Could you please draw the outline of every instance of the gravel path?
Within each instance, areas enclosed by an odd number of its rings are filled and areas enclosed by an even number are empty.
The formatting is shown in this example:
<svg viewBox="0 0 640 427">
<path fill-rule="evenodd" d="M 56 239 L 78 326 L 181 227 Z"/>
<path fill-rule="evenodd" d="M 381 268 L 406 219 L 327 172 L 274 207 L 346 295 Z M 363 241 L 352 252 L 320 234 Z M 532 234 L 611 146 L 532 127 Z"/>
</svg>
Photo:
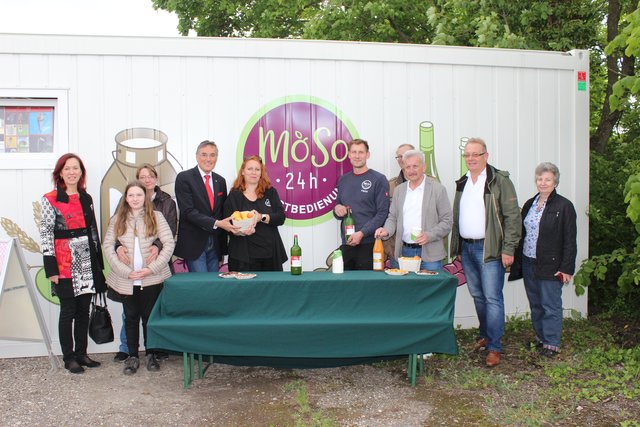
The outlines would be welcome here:
<svg viewBox="0 0 640 427">
<path fill-rule="evenodd" d="M 122 375 L 123 364 L 112 361 L 113 353 L 90 355 L 104 365 L 79 375 L 70 374 L 66 370 L 50 371 L 48 358 L 0 359 L 0 425 L 25 425 L 79 425 L 140 426 L 144 425 L 283 426 L 298 424 L 307 425 L 319 420 L 331 420 L 333 425 L 356 426 L 420 426 L 428 424 L 431 407 L 419 398 L 402 373 L 402 362 L 395 362 L 382 366 L 361 365 L 348 367 L 302 370 L 231 366 L 216 364 L 209 368 L 203 380 L 196 380 L 187 391 L 182 386 L 182 358 L 174 356 L 163 362 L 161 372 L 149 372 L 143 367 L 132 377 Z"/>
</svg>

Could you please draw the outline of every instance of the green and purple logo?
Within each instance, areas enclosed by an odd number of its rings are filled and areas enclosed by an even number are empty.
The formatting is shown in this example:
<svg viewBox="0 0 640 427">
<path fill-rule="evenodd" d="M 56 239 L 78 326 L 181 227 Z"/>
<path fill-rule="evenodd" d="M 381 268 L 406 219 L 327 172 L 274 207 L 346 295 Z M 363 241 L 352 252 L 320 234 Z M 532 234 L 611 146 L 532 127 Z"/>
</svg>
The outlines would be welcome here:
<svg viewBox="0 0 640 427">
<path fill-rule="evenodd" d="M 321 223 L 331 218 L 331 214 L 337 195 L 337 181 L 340 176 L 352 170 L 351 164 L 348 158 L 348 142 L 359 137 L 355 127 L 335 106 L 323 100 L 309 96 L 289 96 L 276 100 L 262 107 L 246 124 L 239 141 L 237 155 L 238 168 L 246 156 L 258 155 L 262 158 L 272 184 L 276 189 L 283 203 L 288 222 L 303 226 Z"/>
</svg>

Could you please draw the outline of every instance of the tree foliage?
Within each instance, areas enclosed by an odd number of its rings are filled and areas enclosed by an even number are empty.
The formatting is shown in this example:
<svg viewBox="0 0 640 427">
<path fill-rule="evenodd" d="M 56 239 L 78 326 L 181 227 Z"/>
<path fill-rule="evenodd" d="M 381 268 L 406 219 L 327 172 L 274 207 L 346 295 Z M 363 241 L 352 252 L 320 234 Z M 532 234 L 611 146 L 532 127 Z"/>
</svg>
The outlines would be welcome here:
<svg viewBox="0 0 640 427">
<path fill-rule="evenodd" d="M 178 14 L 180 34 L 187 35 L 191 29 L 199 36 L 294 38 L 411 43 L 555 50 L 563 51 L 577 48 L 589 48 L 594 44 L 605 13 L 606 0 L 429 0 L 412 2 L 403 0 L 254 0 L 153 0 L 154 7 Z"/>
<path fill-rule="evenodd" d="M 637 188 L 630 185 L 630 177 L 637 177 L 640 170 L 640 139 L 632 138 L 626 143 L 626 135 L 616 137 L 617 141 L 608 147 L 604 155 L 592 151 L 591 160 L 591 178 L 589 213 L 590 228 L 589 236 L 590 258 L 584 261 L 574 279 L 576 293 L 583 294 L 585 286 L 589 286 L 589 312 L 596 312 L 610 310 L 632 314 L 640 304 L 640 287 L 634 282 L 638 280 L 638 227 L 637 216 L 639 211 L 633 211 L 638 202 L 631 202 Z"/>
<path fill-rule="evenodd" d="M 637 57 L 640 53 L 640 8 L 638 8 L 623 18 L 623 28 L 605 49 L 606 55 L 612 55 L 621 52 L 628 57 Z M 630 95 L 637 96 L 640 92 L 640 79 L 634 74 L 623 74 L 613 87 L 613 92 L 610 98 L 611 106 L 613 110 L 620 110 L 630 105 L 626 102 Z"/>
<path fill-rule="evenodd" d="M 609 33 L 610 43 L 606 46 L 608 81 L 601 121 L 609 114 L 616 119 L 617 133 L 607 135 L 608 145 L 602 147 L 603 155 L 592 153 L 592 170 L 590 215 L 591 227 L 590 238 L 591 258 L 584 261 L 575 278 L 576 293 L 581 294 L 586 286 L 595 285 L 590 293 L 591 301 L 601 299 L 600 307 L 607 306 L 612 310 L 638 314 L 637 309 L 640 305 L 640 123 L 637 95 L 640 91 L 640 79 L 635 68 L 635 58 L 640 52 L 640 11 L 636 2 L 626 4 L 634 10 L 629 14 L 622 17 L 619 34 L 612 38 Z M 619 195 L 622 175 L 627 177 L 622 193 L 626 207 L 620 205 L 620 198 L 611 195 Z M 621 6 L 620 1 L 611 2 Z M 606 101 L 611 101 L 610 110 Z M 606 285 L 615 285 L 613 289 Z"/>
</svg>

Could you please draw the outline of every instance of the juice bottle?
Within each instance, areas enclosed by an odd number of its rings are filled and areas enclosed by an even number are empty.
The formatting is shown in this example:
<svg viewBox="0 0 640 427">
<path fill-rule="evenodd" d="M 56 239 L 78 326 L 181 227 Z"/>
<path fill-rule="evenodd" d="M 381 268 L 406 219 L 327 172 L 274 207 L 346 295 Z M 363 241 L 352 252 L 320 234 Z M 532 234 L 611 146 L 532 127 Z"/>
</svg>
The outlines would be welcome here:
<svg viewBox="0 0 640 427">
<path fill-rule="evenodd" d="M 290 269 L 292 275 L 301 275 L 302 271 L 302 266 L 301 257 L 302 253 L 301 248 L 298 243 L 298 235 L 294 233 L 294 242 L 291 248 L 290 252 L 291 258 L 290 263 L 291 267 Z"/>
<path fill-rule="evenodd" d="M 381 271 L 384 270 L 384 249 L 383 244 L 381 239 L 376 239 L 374 244 L 373 251 L 373 270 Z"/>
</svg>

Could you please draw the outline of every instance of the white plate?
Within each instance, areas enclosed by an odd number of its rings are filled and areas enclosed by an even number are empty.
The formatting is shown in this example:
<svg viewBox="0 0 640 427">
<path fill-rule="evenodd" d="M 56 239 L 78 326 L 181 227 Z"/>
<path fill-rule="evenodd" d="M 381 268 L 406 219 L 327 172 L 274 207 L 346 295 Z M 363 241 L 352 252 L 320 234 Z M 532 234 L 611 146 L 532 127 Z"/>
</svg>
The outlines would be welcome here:
<svg viewBox="0 0 640 427">
<path fill-rule="evenodd" d="M 427 270 L 418 270 L 420 271 L 416 271 L 415 274 L 423 276 L 429 276 L 438 275 L 439 273 L 435 271 Z"/>
<path fill-rule="evenodd" d="M 236 279 L 242 280 L 251 279 L 257 276 L 253 273 L 236 273 L 235 276 Z"/>
<path fill-rule="evenodd" d="M 400 276 L 408 274 L 408 271 L 404 270 L 394 270 L 388 269 L 384 271 L 386 272 L 385 273 L 389 275 Z"/>
<path fill-rule="evenodd" d="M 218 276 L 224 279 L 233 278 L 235 278 L 238 273 L 236 272 L 226 272 L 224 273 L 220 273 Z"/>
</svg>

